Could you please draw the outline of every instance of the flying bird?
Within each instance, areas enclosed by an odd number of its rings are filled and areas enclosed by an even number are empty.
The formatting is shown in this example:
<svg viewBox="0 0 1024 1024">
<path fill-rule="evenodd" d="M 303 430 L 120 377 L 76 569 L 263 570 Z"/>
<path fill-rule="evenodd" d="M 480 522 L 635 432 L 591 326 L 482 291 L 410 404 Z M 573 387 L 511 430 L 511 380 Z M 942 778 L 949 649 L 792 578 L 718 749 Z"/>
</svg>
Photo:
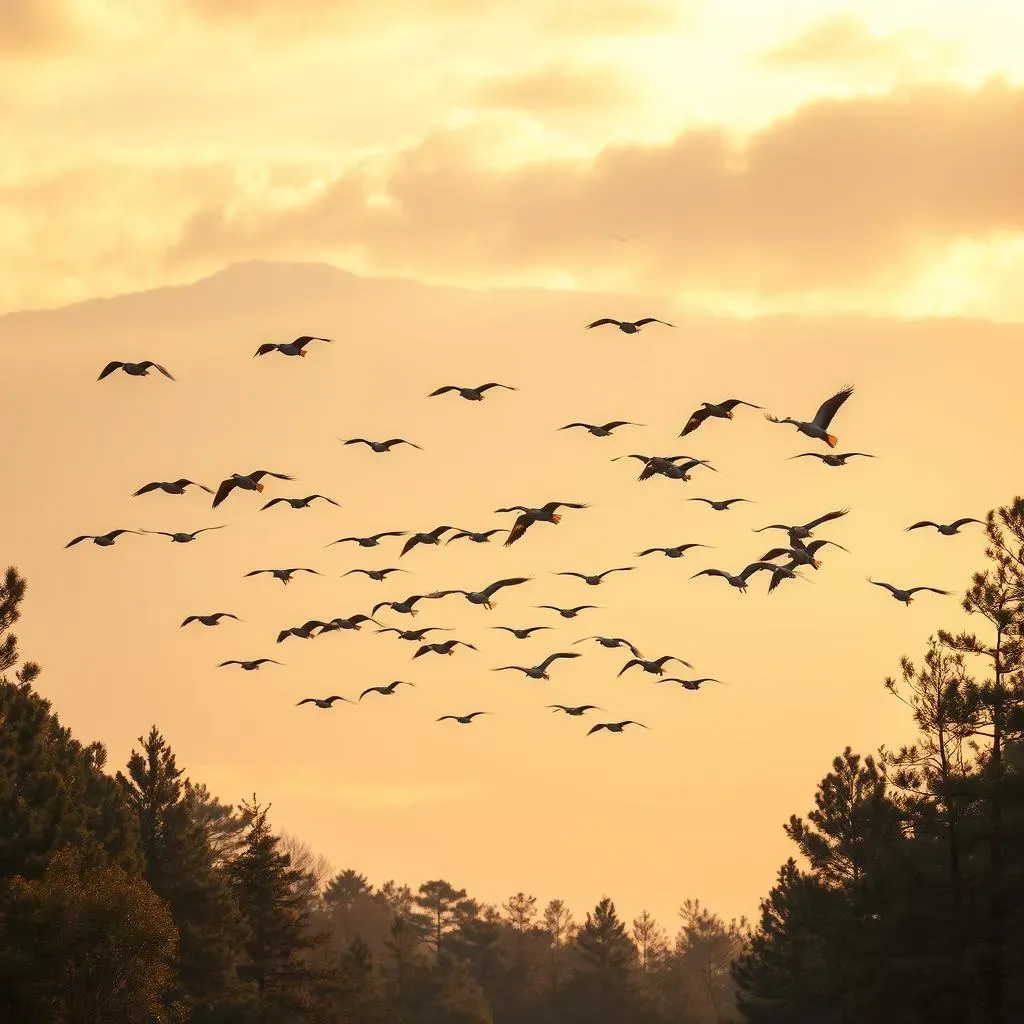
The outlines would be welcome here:
<svg viewBox="0 0 1024 1024">
<path fill-rule="evenodd" d="M 222 618 L 229 618 L 239 620 L 238 616 L 231 613 L 223 612 L 218 612 L 206 615 L 190 615 L 186 617 L 179 628 L 183 628 L 193 622 L 197 621 L 204 626 L 215 626 L 219 625 Z"/>
<path fill-rule="evenodd" d="M 698 466 L 703 466 L 717 472 L 708 460 L 690 459 L 681 466 L 671 458 L 652 457 L 646 464 L 638 477 L 638 481 L 644 481 L 658 475 L 687 482 L 693 479 L 688 471 Z"/>
<path fill-rule="evenodd" d="M 612 573 L 622 571 L 633 571 L 634 567 L 622 567 L 612 568 L 596 575 L 588 575 L 572 571 L 557 572 L 556 575 L 577 577 L 590 586 L 597 586 L 602 583 L 605 577 Z"/>
<path fill-rule="evenodd" d="M 193 486 L 213 495 L 212 490 L 204 485 L 186 478 L 181 478 L 174 481 L 154 481 L 144 485 L 134 492 L 132 496 L 139 496 L 157 490 L 174 495 L 183 495 L 187 487 Z"/>
<path fill-rule="evenodd" d="M 828 428 L 839 409 L 854 392 L 854 387 L 851 385 L 844 388 L 823 402 L 811 421 L 803 421 L 790 417 L 780 419 L 766 412 L 766 419 L 774 423 L 794 425 L 800 433 L 811 438 L 824 441 L 829 447 L 834 449 L 838 443 L 838 439 L 828 432 Z"/>
<path fill-rule="evenodd" d="M 386 685 L 380 686 L 369 687 L 362 692 L 359 698 L 360 702 L 366 695 L 376 692 L 384 696 L 389 696 L 394 695 L 398 685 L 403 685 L 415 686 L 414 683 L 400 680 L 396 680 Z"/>
<path fill-rule="evenodd" d="M 426 627 L 415 630 L 402 630 L 395 627 L 384 627 L 376 630 L 377 633 L 385 633 L 392 632 L 396 634 L 399 639 L 416 642 L 421 642 L 428 633 L 434 631 L 452 631 L 452 629 L 447 627 Z"/>
<path fill-rule="evenodd" d="M 509 530 L 502 528 L 495 528 L 480 532 L 461 530 L 448 537 L 445 543 L 448 544 L 455 540 L 462 539 L 468 539 L 475 543 L 488 543 L 491 537 L 499 533 L 509 533 Z"/>
<path fill-rule="evenodd" d="M 718 403 L 701 402 L 701 407 L 692 414 L 679 435 L 681 437 L 688 435 L 697 429 L 709 418 L 715 418 L 734 419 L 734 409 L 738 406 L 743 405 L 754 409 L 763 410 L 763 407 L 738 399 L 728 399 Z"/>
<path fill-rule="evenodd" d="M 200 533 L 224 528 L 223 524 L 218 526 L 203 528 L 190 532 L 172 532 L 142 529 L 140 532 L 145 534 L 166 536 L 170 538 L 173 543 L 188 543 L 194 541 Z"/>
<path fill-rule="evenodd" d="M 348 698 L 338 695 L 334 695 L 324 698 L 307 697 L 299 701 L 296 706 L 300 706 L 307 703 L 312 703 L 317 707 L 323 709 L 330 709 L 336 701 L 341 701 L 355 703 Z"/>
<path fill-rule="evenodd" d="M 312 630 L 318 628 L 322 630 L 328 628 L 328 623 L 321 620 L 309 620 L 302 625 L 286 629 L 279 632 L 276 642 L 281 643 L 287 638 L 292 636 L 304 639 L 309 639 L 313 637 Z"/>
<path fill-rule="evenodd" d="M 382 538 L 389 537 L 397 537 L 406 536 L 409 531 L 385 531 L 370 536 L 362 537 L 344 537 L 331 542 L 325 547 L 340 543 L 351 542 L 355 542 L 360 546 L 366 548 L 376 547 Z"/>
<path fill-rule="evenodd" d="M 831 467 L 841 467 L 846 465 L 847 460 L 856 456 L 873 458 L 877 457 L 867 453 L 858 452 L 838 453 L 832 453 L 824 454 L 816 452 L 805 452 L 789 457 L 791 460 L 803 457 L 813 457 L 818 459 L 824 464 Z"/>
<path fill-rule="evenodd" d="M 268 476 L 287 481 L 292 481 L 295 477 L 265 470 L 258 470 L 247 474 L 233 474 L 221 482 L 213 499 L 212 507 L 216 507 L 223 502 L 234 489 L 262 492 L 265 486 L 260 482 L 264 476 Z"/>
<path fill-rule="evenodd" d="M 473 644 L 455 639 L 451 639 L 440 643 L 429 643 L 425 644 L 418 649 L 413 656 L 414 659 L 430 653 L 452 656 L 454 652 L 454 648 L 458 645 L 464 646 L 474 651 L 478 651 L 478 648 Z"/>
<path fill-rule="evenodd" d="M 641 653 L 634 645 L 624 638 L 616 637 L 592 636 L 578 639 L 572 643 L 576 644 L 591 640 L 595 641 L 601 646 L 608 649 L 615 649 L 621 647 L 625 647 L 629 649 L 635 658 L 641 658 Z"/>
<path fill-rule="evenodd" d="M 518 511 L 521 513 L 515 521 L 504 546 L 509 546 L 521 537 L 532 524 L 538 522 L 547 522 L 556 525 L 560 522 L 562 517 L 556 510 L 561 507 L 575 509 L 586 509 L 588 504 L 552 501 L 539 508 L 531 508 L 519 505 L 497 509 L 495 514 Z"/>
<path fill-rule="evenodd" d="M 374 453 L 388 453 L 395 445 L 405 444 L 421 450 L 421 446 L 402 438 L 393 438 L 383 441 L 375 441 L 359 437 L 348 439 L 341 439 L 345 445 L 359 444 L 363 444 L 371 448 Z"/>
<path fill-rule="evenodd" d="M 821 564 L 820 560 L 815 557 L 817 552 L 826 545 L 831 545 L 848 552 L 846 548 L 832 541 L 820 539 L 805 545 L 802 541 L 798 540 L 788 548 L 779 547 L 771 549 L 761 557 L 760 562 L 770 561 L 780 557 L 785 557 L 789 559 L 791 564 L 796 566 L 809 565 L 818 570 Z"/>
<path fill-rule="evenodd" d="M 742 593 L 746 593 L 749 579 L 753 574 L 759 571 L 775 572 L 779 567 L 771 562 L 763 561 L 757 561 L 747 565 L 737 576 L 720 569 L 709 568 L 700 571 L 692 576 L 691 580 L 703 575 L 722 577 L 731 585 L 736 588 Z"/>
<path fill-rule="evenodd" d="M 778 587 L 783 580 L 790 579 L 806 579 L 794 570 L 798 563 L 792 561 L 785 565 L 779 565 L 773 568 L 767 591 L 770 594 Z"/>
<path fill-rule="evenodd" d="M 518 639 L 523 640 L 528 639 L 533 632 L 541 630 L 550 630 L 552 627 L 544 625 L 519 628 L 504 626 L 494 626 L 490 628 L 506 631 L 512 634 Z"/>
<path fill-rule="evenodd" d="M 530 667 L 511 665 L 496 668 L 492 671 L 517 670 L 522 672 L 531 679 L 548 680 L 549 676 L 547 670 L 554 661 L 561 659 L 571 659 L 578 658 L 582 655 L 576 653 L 556 652 L 545 658 L 540 664 Z"/>
<path fill-rule="evenodd" d="M 349 570 L 342 574 L 342 577 L 352 574 L 364 574 L 370 579 L 379 582 L 384 582 L 389 574 L 396 572 L 407 572 L 409 571 L 398 567 L 390 567 L 379 569 L 372 569 L 358 568 Z"/>
<path fill-rule="evenodd" d="M 329 632 L 343 630 L 360 631 L 363 622 L 372 622 L 376 625 L 380 626 L 379 622 L 371 616 L 359 613 L 347 618 L 343 617 L 336 617 L 323 626 L 319 635 Z"/>
<path fill-rule="evenodd" d="M 413 595 L 402 601 L 384 601 L 380 602 L 372 608 L 372 614 L 376 614 L 379 609 L 387 607 L 400 614 L 408 614 L 414 616 L 418 613 L 414 606 L 418 601 L 424 599 L 425 595 Z"/>
<path fill-rule="evenodd" d="M 644 672 L 660 676 L 664 674 L 664 666 L 671 661 L 675 661 L 689 668 L 694 668 L 691 664 L 675 656 L 665 655 L 653 660 L 642 659 L 638 656 L 628 661 L 619 672 L 619 677 L 632 667 L 637 666 L 641 667 Z"/>
<path fill-rule="evenodd" d="M 486 392 L 494 388 L 501 388 L 509 390 L 518 390 L 518 388 L 496 382 L 489 382 L 474 388 L 446 385 L 430 393 L 427 397 L 435 397 L 450 392 L 456 392 L 464 399 L 471 401 L 482 401 Z"/>
<path fill-rule="evenodd" d="M 594 725 L 587 733 L 588 736 L 598 731 L 603 729 L 613 733 L 622 733 L 624 729 L 627 725 L 634 724 L 646 729 L 648 727 L 643 724 L 632 720 L 626 720 L 618 722 L 600 723 Z"/>
<path fill-rule="evenodd" d="M 499 580 L 492 583 L 479 592 L 472 592 L 460 589 L 452 589 L 433 592 L 427 596 L 436 599 L 455 594 L 463 595 L 470 603 L 480 605 L 489 610 L 493 609 L 496 603 L 490 599 L 498 590 L 508 586 L 520 585 L 531 580 L 531 578 L 516 577 Z"/>
<path fill-rule="evenodd" d="M 318 498 L 338 507 L 340 507 L 339 503 L 332 499 L 321 494 L 315 494 L 302 498 L 276 497 L 272 499 L 263 506 L 260 510 L 265 510 L 279 503 L 287 503 L 293 509 L 299 509 L 308 508 L 313 501 Z"/>
<path fill-rule="evenodd" d="M 150 369 L 155 369 L 170 380 L 176 379 L 165 367 L 148 359 L 138 363 L 114 360 L 108 363 L 101 372 L 97 380 L 101 380 L 120 368 L 127 375 L 138 377 L 147 376 Z"/>
<path fill-rule="evenodd" d="M 976 523 L 982 525 L 986 525 L 983 521 L 970 517 L 965 517 L 948 524 L 941 524 L 931 521 L 919 521 L 906 528 L 906 532 L 926 527 L 934 527 L 940 535 L 947 536 L 951 536 L 956 535 L 963 526 L 970 523 Z"/>
<path fill-rule="evenodd" d="M 545 706 L 556 711 L 560 710 L 569 716 L 579 717 L 585 714 L 585 712 L 592 709 L 597 710 L 606 710 L 598 706 L 588 704 L 577 706 L 569 706 L 558 704 Z"/>
<path fill-rule="evenodd" d="M 254 358 L 276 351 L 285 356 L 298 357 L 303 357 L 307 356 L 306 347 L 311 341 L 318 340 L 330 343 L 332 339 L 316 336 L 301 336 L 289 343 L 267 343 L 261 344 L 254 354 Z"/>
<path fill-rule="evenodd" d="M 739 497 L 721 500 L 714 500 L 702 497 L 694 497 L 686 500 L 703 502 L 707 504 L 716 511 L 728 511 L 733 504 L 741 502 L 751 502 L 750 499 Z"/>
<path fill-rule="evenodd" d="M 270 663 L 278 665 L 284 664 L 273 659 L 267 658 L 261 658 L 253 660 L 230 660 L 219 663 L 218 667 L 223 667 L 233 665 L 239 665 L 243 670 L 248 671 L 258 670 L 262 665 Z"/>
<path fill-rule="evenodd" d="M 804 540 L 813 537 L 813 531 L 816 527 L 843 517 L 849 513 L 849 507 L 827 513 L 802 525 L 773 524 L 760 528 L 756 528 L 751 532 L 763 532 L 770 529 L 780 529 L 788 533 L 791 544 L 798 540 Z"/>
<path fill-rule="evenodd" d="M 934 593 L 943 596 L 948 596 L 952 592 L 928 586 L 919 586 L 906 589 L 900 589 L 895 587 L 888 583 L 872 580 L 869 576 L 868 581 L 874 585 L 882 587 L 889 591 L 894 599 L 909 606 L 913 599 L 913 595 L 920 591 L 925 591 Z"/>
<path fill-rule="evenodd" d="M 707 677 L 696 679 L 684 679 L 676 677 L 661 677 L 653 681 L 657 683 L 675 683 L 690 691 L 698 691 L 702 684 L 710 682 L 722 683 L 722 681 L 711 677 Z"/>
<path fill-rule="evenodd" d="M 116 529 L 102 535 L 81 535 L 74 538 L 65 545 L 65 549 L 75 545 L 83 541 L 90 540 L 98 546 L 108 547 L 113 545 L 119 536 L 126 534 L 141 534 L 140 530 L 120 529 Z"/>
<path fill-rule="evenodd" d="M 578 606 L 571 608 L 562 608 L 557 606 L 545 605 L 541 605 L 536 608 L 551 610 L 556 612 L 564 618 L 568 619 L 575 618 L 581 611 L 591 609 L 596 609 L 600 606 L 584 605 Z"/>
<path fill-rule="evenodd" d="M 465 715 L 456 715 L 450 714 L 441 716 L 435 721 L 453 720 L 463 725 L 470 725 L 476 716 L 492 713 L 487 711 L 475 711 Z"/>
<path fill-rule="evenodd" d="M 666 326 L 674 327 L 676 326 L 653 317 L 646 317 L 634 322 L 624 321 L 619 321 L 613 318 L 606 317 L 597 320 L 585 326 L 587 330 L 603 325 L 616 325 L 621 332 L 628 334 L 633 334 L 638 333 L 643 326 L 652 323 L 660 323 Z"/>
<path fill-rule="evenodd" d="M 446 532 L 454 530 L 452 526 L 439 526 L 428 532 L 418 532 L 413 534 L 405 543 L 400 553 L 400 558 L 413 549 L 416 545 L 438 545 L 442 535 Z"/>
<path fill-rule="evenodd" d="M 264 573 L 269 574 L 275 579 L 286 585 L 290 582 L 293 574 L 299 572 L 304 572 L 312 574 L 321 575 L 318 571 L 310 568 L 302 567 L 295 567 L 293 568 L 274 568 L 253 570 L 245 574 L 243 578 L 252 577 Z"/>
<path fill-rule="evenodd" d="M 655 553 L 663 553 L 666 557 L 674 559 L 683 557 L 688 550 L 699 547 L 706 548 L 710 548 L 711 546 L 698 543 L 687 543 L 681 545 L 665 547 L 652 547 L 637 553 L 637 557 L 640 557 Z"/>
<path fill-rule="evenodd" d="M 632 421 L 613 420 L 601 425 L 579 422 L 570 423 L 557 429 L 562 430 L 573 428 L 582 428 L 588 431 L 591 435 L 601 438 L 611 436 L 613 431 L 617 428 L 626 425 L 644 426 L 643 425 Z"/>
</svg>

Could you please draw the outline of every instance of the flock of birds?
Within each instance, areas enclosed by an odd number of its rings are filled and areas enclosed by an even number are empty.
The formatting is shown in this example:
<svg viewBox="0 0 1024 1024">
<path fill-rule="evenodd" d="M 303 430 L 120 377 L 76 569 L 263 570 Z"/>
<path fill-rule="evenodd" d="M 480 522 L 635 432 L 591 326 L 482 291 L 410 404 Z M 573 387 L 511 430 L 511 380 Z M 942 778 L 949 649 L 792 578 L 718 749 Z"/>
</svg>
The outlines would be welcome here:
<svg viewBox="0 0 1024 1024">
<path fill-rule="evenodd" d="M 377 632 L 418 644 L 412 660 L 431 655 L 453 656 L 458 647 L 479 651 L 475 645 L 455 638 L 435 642 L 427 639 L 430 633 L 452 631 L 446 627 L 401 628 L 382 624 L 375 616 L 385 608 L 398 615 L 417 616 L 419 603 L 458 596 L 483 609 L 493 610 L 497 592 L 531 582 L 530 576 L 498 579 L 479 590 L 445 589 L 375 603 L 369 613 L 307 622 L 279 631 L 277 643 L 293 638 L 310 639 L 333 631 L 360 630 L 365 623 L 374 623 Z M 719 568 L 702 568 L 691 577 L 718 577 L 743 594 L 757 574 L 766 573 L 770 594 L 785 580 L 803 579 L 800 569 L 822 567 L 818 554 L 828 544 L 848 551 L 833 540 L 813 538 L 815 529 L 847 516 L 849 507 L 819 515 L 801 524 L 771 523 L 753 532 L 782 531 L 787 539 L 735 573 Z M 389 530 L 367 536 L 343 536 L 327 545 L 354 544 L 367 550 L 390 538 L 404 538 L 399 558 L 420 546 L 437 546 L 463 540 L 483 545 L 504 532 L 504 547 L 518 543 L 536 523 L 560 524 L 563 509 L 584 510 L 586 503 L 551 500 L 542 506 L 511 505 L 494 511 L 515 516 L 510 527 L 473 531 L 444 524 L 423 532 Z M 827 447 L 828 452 L 804 451 L 791 458 L 814 457 L 831 467 L 843 467 L 851 457 L 875 457 L 863 452 L 836 453 L 838 440 L 830 431 L 832 421 L 855 390 L 848 385 L 824 401 L 810 420 L 764 414 L 769 423 L 792 425 L 800 434 Z M 235 492 L 263 493 L 266 479 L 293 482 L 292 475 L 261 469 L 227 476 L 215 490 L 188 478 L 145 483 L 132 496 L 156 492 L 182 496 L 191 486 L 212 495 L 211 508 L 217 508 Z M 671 654 L 648 660 L 633 643 L 623 637 L 595 635 L 572 641 L 576 645 L 591 641 L 607 649 L 625 649 L 630 655 L 618 675 L 637 667 L 660 682 L 672 683 L 692 692 L 706 684 L 723 682 L 713 677 L 686 678 L 664 674 L 670 662 L 691 670 L 693 665 Z M 659 476 L 688 483 L 697 467 L 715 471 L 708 461 L 685 455 L 629 454 L 612 459 L 634 459 L 644 464 L 637 480 L 646 481 Z M 107 548 L 125 534 L 152 534 L 168 537 L 172 543 L 192 543 L 203 533 L 225 528 L 223 524 L 187 532 L 117 529 L 101 535 L 77 535 L 65 547 L 88 541 Z M 679 436 L 689 436 L 709 419 L 732 420 L 740 405 L 763 411 L 763 406 L 733 398 L 716 403 L 705 402 L 690 416 Z M 400 686 L 416 686 L 407 680 L 395 680 L 386 685 L 367 687 L 354 699 L 338 694 L 304 698 L 297 703 L 330 710 L 337 702 L 355 704 L 372 695 L 394 696 Z M 534 665 L 499 665 L 494 671 L 512 671 L 534 680 L 549 680 L 549 671 L 557 661 L 580 658 L 580 652 L 555 651 Z M 301 336 L 290 342 L 260 344 L 253 358 L 273 353 L 291 357 L 306 357 L 311 342 L 331 343 L 329 337 Z M 518 390 L 509 385 L 493 381 L 473 387 L 445 385 L 429 393 L 430 398 L 451 394 L 479 403 L 494 389 Z M 119 370 L 132 377 L 146 377 L 152 369 L 174 381 L 167 368 L 149 359 L 137 363 L 113 360 L 102 369 L 98 381 Z M 951 592 L 931 586 L 898 587 L 869 577 L 867 581 L 888 591 L 894 599 L 908 606 L 919 591 L 947 595 Z M 624 419 L 600 424 L 573 421 L 558 429 L 582 429 L 599 438 L 609 437 L 620 427 L 641 426 Z M 380 441 L 355 437 L 338 439 L 349 445 L 364 445 L 376 454 L 387 454 L 397 445 L 420 446 L 400 436 Z M 317 500 L 336 506 L 334 499 L 318 493 L 300 497 L 274 497 L 261 506 L 262 510 L 285 504 L 294 510 L 307 508 Z M 905 528 L 910 531 L 933 527 L 942 536 L 954 536 L 964 525 L 983 521 L 965 516 L 950 523 L 921 520 Z M 309 566 L 252 569 L 247 578 L 266 574 L 286 585 L 299 573 L 322 575 Z M 613 325 L 628 335 L 651 323 L 675 326 L 651 316 L 633 322 L 601 317 L 586 328 Z M 612 574 L 633 571 L 635 566 L 616 566 L 599 573 L 561 572 L 556 575 L 578 578 L 585 586 L 598 587 Z M 674 560 L 705 544 L 685 543 L 674 546 L 650 547 L 637 553 L 638 558 L 657 554 Z M 229 612 L 187 615 L 180 627 L 196 623 L 208 628 L 239 617 Z M 648 728 L 642 722 L 626 719 L 594 723 L 586 735 L 603 731 L 621 734 L 628 725 Z M 224 660 L 218 667 L 236 666 L 252 672 L 268 664 L 283 664 L 272 657 Z M 341 575 L 361 574 L 377 583 L 404 569 L 392 566 L 374 569 L 352 568 Z M 548 704 L 550 710 L 573 718 L 604 709 L 592 704 L 572 705 Z M 536 606 L 570 621 L 596 605 L 583 604 L 571 608 L 546 604 Z M 494 625 L 521 641 L 552 626 L 540 624 L 524 626 Z M 491 711 L 475 710 L 467 713 L 442 715 L 436 720 L 468 725 Z M 746 498 L 738 497 L 721 500 L 692 497 L 723 513 Z"/>
</svg>

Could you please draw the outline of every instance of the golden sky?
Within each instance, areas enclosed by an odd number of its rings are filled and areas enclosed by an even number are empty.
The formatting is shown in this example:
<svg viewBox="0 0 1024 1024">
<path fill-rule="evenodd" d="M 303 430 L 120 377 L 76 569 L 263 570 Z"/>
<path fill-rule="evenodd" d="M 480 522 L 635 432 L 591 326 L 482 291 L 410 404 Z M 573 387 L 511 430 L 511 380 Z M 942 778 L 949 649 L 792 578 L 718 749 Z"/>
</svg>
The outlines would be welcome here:
<svg viewBox="0 0 1024 1024">
<path fill-rule="evenodd" d="M 814 784 L 846 742 L 863 751 L 907 736 L 909 725 L 879 683 L 938 626 L 958 624 L 957 601 L 924 595 L 907 610 L 864 582 L 864 575 L 961 589 L 981 556 L 981 538 L 903 535 L 912 519 L 981 514 L 1014 493 L 999 454 L 1022 444 L 1011 379 L 1021 371 L 1024 84 L 1017 53 L 1024 12 L 1011 3 L 615 2 L 400 0 L 384 5 L 318 2 L 0 0 L 0 221 L 3 399 L 25 425 L 0 522 L 33 589 L 20 631 L 25 652 L 45 664 L 41 687 L 80 736 L 106 741 L 117 764 L 155 719 L 192 773 L 230 801 L 257 790 L 281 826 L 377 881 L 444 876 L 491 901 L 521 888 L 567 899 L 581 912 L 608 891 L 630 915 L 647 906 L 668 924 L 680 899 L 695 895 L 725 913 L 752 913 L 789 848 L 780 823 L 810 806 Z M 448 599 L 417 616 L 483 648 L 410 663 L 413 645 L 367 632 L 273 644 L 276 629 L 437 586 L 475 587 L 519 571 L 537 581 L 499 596 L 494 614 Z M 404 557 L 413 573 L 379 585 L 338 574 L 356 565 L 394 564 L 395 547 L 369 553 L 321 545 L 348 532 L 503 525 L 493 508 L 554 498 L 593 503 L 510 549 L 457 544 Z M 804 519 L 848 501 L 856 512 L 828 533 L 852 552 L 832 551 L 814 581 L 741 597 L 719 580 L 687 578 L 704 565 L 736 569 L 763 552 L 748 528 L 781 518 Z M 689 695 L 616 673 L 624 660 L 598 647 L 556 667 L 549 685 L 487 671 L 599 630 L 627 636 L 650 654 L 676 653 L 732 685 Z M 672 440 L 699 402 L 734 396 L 802 417 L 849 380 L 858 392 L 835 421 L 841 446 L 880 455 L 836 471 L 783 457 L 814 448 L 751 410 Z M 293 512 L 238 494 L 213 513 L 203 495 L 127 497 L 145 481 L 191 476 L 207 484 L 258 465 L 298 476 L 270 494 L 328 493 L 344 505 Z M 678 451 L 710 458 L 721 474 L 640 485 L 617 453 Z M 688 540 L 716 545 L 679 563 L 652 560 L 594 590 L 546 573 L 625 565 L 640 547 Z M 650 724 L 650 732 L 583 739 L 586 725 L 542 710 L 551 701 L 589 701 Z M 227 523 L 186 548 L 131 535 L 111 549 L 61 547 L 72 535 L 124 527 L 187 529 Z M 358 709 L 292 709 L 296 699 L 410 677 L 419 685 Z M 545 621 L 535 603 L 606 605 L 521 644 L 485 626 Z M 338 339 L 302 360 L 250 358 L 259 343 L 310 331 Z M 108 358 L 163 360 L 180 380 L 94 379 Z M 491 379 L 519 386 L 477 405 L 422 396 L 438 385 Z M 553 431 L 564 422 L 623 418 L 645 423 L 606 440 Z M 579 328 L 601 315 L 667 318 L 635 338 Z M 270 564 L 308 564 L 328 574 L 288 586 L 241 573 Z M 425 447 L 376 457 L 335 437 L 405 435 Z M 498 712 L 468 729 L 434 727 L 434 716 L 476 703 Z M 191 286 L 60 310 L 67 303 L 189 283 L 249 260 L 265 260 Z M 289 663 L 246 675 L 212 667 L 222 659 L 266 655 Z M 178 631 L 184 614 L 224 609 L 246 622 Z M 722 515 L 683 500 L 697 493 L 756 499 Z"/>
</svg>

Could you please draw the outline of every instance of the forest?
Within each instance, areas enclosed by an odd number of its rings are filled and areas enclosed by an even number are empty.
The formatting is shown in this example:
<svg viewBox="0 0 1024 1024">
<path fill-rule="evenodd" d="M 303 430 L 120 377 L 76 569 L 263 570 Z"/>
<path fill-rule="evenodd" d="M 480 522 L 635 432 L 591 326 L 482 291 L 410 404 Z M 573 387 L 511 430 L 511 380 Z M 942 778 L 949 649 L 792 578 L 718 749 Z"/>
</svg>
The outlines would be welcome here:
<svg viewBox="0 0 1024 1024">
<path fill-rule="evenodd" d="M 104 745 L 76 740 L 34 686 L 40 667 L 22 659 L 14 630 L 26 598 L 27 581 L 11 566 L 0 585 L 0 830 L 0 1021 L 21 1024 L 579 1024 L 956 1024 L 1024 1021 L 1024 658 L 1024 497 L 988 514 L 986 553 L 962 600 L 975 632 L 936 631 L 923 652 L 905 658 L 883 686 L 906 707 L 908 742 L 897 750 L 841 751 L 817 786 L 811 811 L 783 824 L 794 848 L 753 922 L 725 921 L 694 900 L 685 900 L 671 932 L 645 912 L 631 922 L 621 920 L 609 896 L 584 912 L 519 891 L 496 907 L 441 878 L 413 887 L 391 879 L 376 886 L 355 867 L 336 872 L 300 839 L 275 830 L 268 805 L 256 797 L 229 806 L 187 774 L 156 725 L 140 738 L 123 770 L 108 766 Z"/>
</svg>

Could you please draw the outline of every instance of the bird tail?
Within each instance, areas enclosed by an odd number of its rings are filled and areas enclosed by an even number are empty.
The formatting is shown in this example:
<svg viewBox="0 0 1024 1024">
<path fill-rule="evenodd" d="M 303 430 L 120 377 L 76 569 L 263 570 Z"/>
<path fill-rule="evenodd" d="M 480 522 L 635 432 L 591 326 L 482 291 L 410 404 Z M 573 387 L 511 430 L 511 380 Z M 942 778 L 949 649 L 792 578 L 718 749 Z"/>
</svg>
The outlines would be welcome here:
<svg viewBox="0 0 1024 1024">
<path fill-rule="evenodd" d="M 833 449 L 838 445 L 838 440 L 835 436 L 830 434 L 826 434 L 825 440 L 829 447 Z"/>
</svg>

